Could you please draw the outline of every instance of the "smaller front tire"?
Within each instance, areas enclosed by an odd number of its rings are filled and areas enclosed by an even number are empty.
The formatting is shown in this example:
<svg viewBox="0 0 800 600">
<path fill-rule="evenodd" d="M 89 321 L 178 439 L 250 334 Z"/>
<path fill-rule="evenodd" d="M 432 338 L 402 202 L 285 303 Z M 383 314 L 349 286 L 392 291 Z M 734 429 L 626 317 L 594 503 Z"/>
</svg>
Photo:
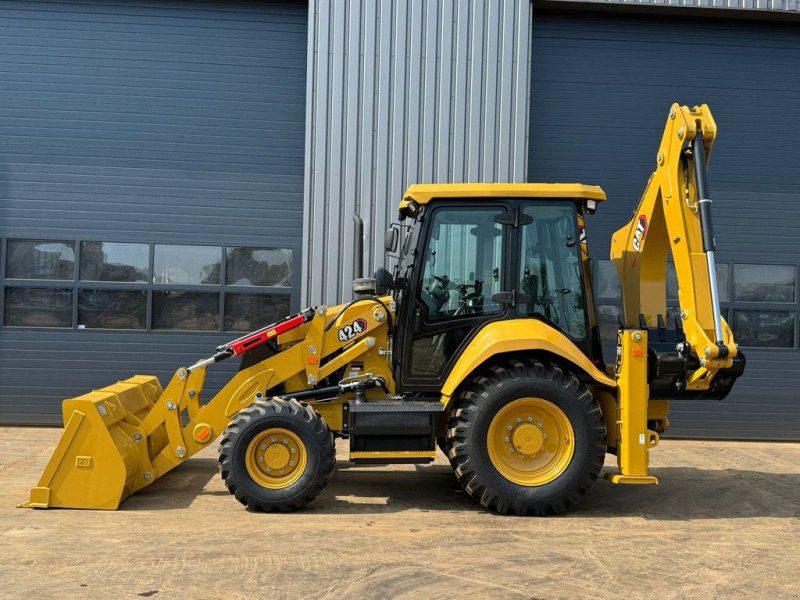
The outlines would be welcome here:
<svg viewBox="0 0 800 600">
<path fill-rule="evenodd" d="M 270 400 L 259 400 L 239 413 L 226 430 L 219 448 L 220 473 L 229 491 L 243 504 L 249 508 L 262 511 L 293 511 L 305 506 L 321 492 L 332 474 L 335 463 L 335 451 L 333 437 L 321 416 L 310 407 L 300 404 L 297 400 L 274 398 Z"/>
</svg>

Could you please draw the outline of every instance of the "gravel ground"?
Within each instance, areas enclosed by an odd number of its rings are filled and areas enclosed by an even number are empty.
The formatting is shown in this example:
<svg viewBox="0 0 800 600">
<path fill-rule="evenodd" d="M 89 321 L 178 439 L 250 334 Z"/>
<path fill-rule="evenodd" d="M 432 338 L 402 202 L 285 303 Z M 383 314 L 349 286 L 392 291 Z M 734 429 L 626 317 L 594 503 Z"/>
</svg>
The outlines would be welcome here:
<svg viewBox="0 0 800 600">
<path fill-rule="evenodd" d="M 568 515 L 551 518 L 501 517 L 488 513 L 465 497 L 443 457 L 428 466 L 357 467 L 346 461 L 345 447 L 330 485 L 314 503 L 300 513 L 273 515 L 246 512 L 228 493 L 217 474 L 216 449 L 211 447 L 124 504 L 119 512 L 15 509 L 36 483 L 61 433 L 58 429 L 0 428 L 0 522 L 0 579 L 4 598 L 328 598 L 451 598 L 461 595 L 479 598 L 573 599 L 578 598 L 800 598 L 800 444 L 681 441 L 666 440 L 651 453 L 652 472 L 662 481 L 660 486 L 615 486 L 600 480 L 584 501 Z"/>
</svg>

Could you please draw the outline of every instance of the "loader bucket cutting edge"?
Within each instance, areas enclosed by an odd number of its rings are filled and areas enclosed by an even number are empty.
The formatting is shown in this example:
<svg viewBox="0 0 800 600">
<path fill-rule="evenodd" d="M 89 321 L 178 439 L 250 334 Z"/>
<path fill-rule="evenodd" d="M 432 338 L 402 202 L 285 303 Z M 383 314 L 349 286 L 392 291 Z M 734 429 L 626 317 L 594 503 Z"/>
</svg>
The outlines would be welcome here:
<svg viewBox="0 0 800 600">
<path fill-rule="evenodd" d="M 167 435 L 162 425 L 148 436 L 136 435 L 138 426 L 157 401 L 163 390 L 156 376 L 138 375 L 131 378 L 75 398 L 66 400 L 62 404 L 64 432 L 36 487 L 31 490 L 29 500 L 17 506 L 29 508 L 70 508 L 115 510 L 124 499 L 143 486 L 135 483 L 142 480 L 144 463 L 161 451 L 167 443 Z"/>
</svg>

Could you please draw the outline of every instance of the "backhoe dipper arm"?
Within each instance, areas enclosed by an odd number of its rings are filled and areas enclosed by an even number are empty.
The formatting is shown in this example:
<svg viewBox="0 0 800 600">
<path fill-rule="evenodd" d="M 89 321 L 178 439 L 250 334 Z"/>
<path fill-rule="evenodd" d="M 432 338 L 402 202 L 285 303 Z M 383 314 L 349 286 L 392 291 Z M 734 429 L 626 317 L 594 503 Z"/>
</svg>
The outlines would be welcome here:
<svg viewBox="0 0 800 600">
<path fill-rule="evenodd" d="M 719 369 L 729 368 L 738 351 L 731 331 L 720 312 L 714 253 L 715 246 L 706 168 L 717 131 L 716 124 L 707 105 L 691 108 L 672 104 L 657 156 L 657 168 L 652 175 L 631 221 L 613 235 L 611 249 L 611 258 L 619 274 L 623 295 L 625 327 L 641 327 L 641 314 L 649 327 L 657 327 L 659 316 L 666 315 L 666 269 L 668 254 L 672 254 L 679 287 L 680 316 L 689 351 L 699 359 L 700 366 L 687 380 L 687 389 L 706 390 Z"/>
</svg>

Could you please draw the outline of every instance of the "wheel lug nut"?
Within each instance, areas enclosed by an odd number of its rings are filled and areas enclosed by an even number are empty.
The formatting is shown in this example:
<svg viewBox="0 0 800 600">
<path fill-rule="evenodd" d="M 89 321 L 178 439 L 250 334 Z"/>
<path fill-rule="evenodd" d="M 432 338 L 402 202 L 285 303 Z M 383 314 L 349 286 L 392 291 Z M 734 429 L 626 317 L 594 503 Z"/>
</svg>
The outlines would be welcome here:
<svg viewBox="0 0 800 600">
<path fill-rule="evenodd" d="M 296 454 L 297 450 L 295 448 L 291 448 L 291 454 Z"/>
<path fill-rule="evenodd" d="M 509 452 L 513 452 L 514 450 L 514 448 L 512 447 L 510 447 L 508 448 Z"/>
<path fill-rule="evenodd" d="M 272 470 L 272 468 L 268 466 L 266 467 L 266 471 L 268 471 L 268 472 Z"/>
<path fill-rule="evenodd" d="M 508 425 L 507 428 L 508 431 L 511 431 L 513 429 L 512 425 Z"/>
<path fill-rule="evenodd" d="M 519 458 L 522 459 L 524 459 L 524 455 L 523 454 L 519 454 Z"/>
<path fill-rule="evenodd" d="M 521 418 L 517 417 L 515 420 L 516 423 L 520 423 L 521 422 Z"/>
<path fill-rule="evenodd" d="M 527 421 L 530 422 L 534 421 L 533 420 L 532 417 L 528 416 L 530 417 L 527 417 Z"/>
<path fill-rule="evenodd" d="M 509 442 L 510 440 L 510 439 L 507 435 L 504 439 L 504 441 Z"/>
<path fill-rule="evenodd" d="M 537 422 L 537 426 L 538 428 L 542 428 L 542 426 L 543 426 L 541 422 Z"/>
<path fill-rule="evenodd" d="M 289 465 L 292 466 L 296 465 L 294 464 L 296 463 L 292 460 L 293 461 L 289 461 Z"/>
<path fill-rule="evenodd" d="M 264 462 L 264 458 L 263 456 L 259 456 L 258 459 L 259 462 Z"/>
<path fill-rule="evenodd" d="M 261 446 L 261 450 L 265 450 L 267 449 L 267 445 L 266 444 L 262 444 Z"/>
<path fill-rule="evenodd" d="M 543 433 L 543 439 L 547 439 L 547 437 L 548 437 L 546 433 Z"/>
<path fill-rule="evenodd" d="M 276 437 L 272 437 L 271 440 L 272 443 L 275 443 L 277 441 Z"/>
<path fill-rule="evenodd" d="M 289 442 L 288 438 L 284 438 L 283 441 L 284 444 L 288 445 Z"/>
<path fill-rule="evenodd" d="M 284 469 L 282 468 L 277 472 L 282 473 L 284 472 Z"/>
</svg>

